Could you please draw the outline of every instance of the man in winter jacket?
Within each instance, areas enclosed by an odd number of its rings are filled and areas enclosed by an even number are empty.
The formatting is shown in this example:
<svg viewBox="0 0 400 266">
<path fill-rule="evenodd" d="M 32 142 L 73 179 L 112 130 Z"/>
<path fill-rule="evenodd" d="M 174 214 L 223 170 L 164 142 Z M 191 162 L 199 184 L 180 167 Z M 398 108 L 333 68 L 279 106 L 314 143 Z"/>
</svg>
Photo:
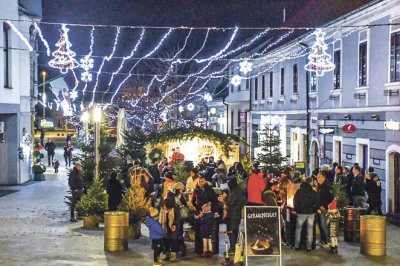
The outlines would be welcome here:
<svg viewBox="0 0 400 266">
<path fill-rule="evenodd" d="M 381 182 L 378 175 L 374 173 L 374 169 L 373 167 L 369 167 L 368 172 L 365 176 L 365 188 L 368 195 L 368 203 L 369 205 L 368 210 L 368 214 L 371 214 L 372 211 L 375 211 L 378 215 L 382 215 L 381 205 L 382 205 L 381 197 L 381 193 L 382 189 L 381 186 Z"/>
<path fill-rule="evenodd" d="M 365 201 L 365 184 L 364 177 L 362 176 L 360 167 L 356 164 L 353 168 L 354 180 L 352 187 L 351 194 L 354 208 L 355 207 L 364 207 Z"/>
<path fill-rule="evenodd" d="M 325 245 L 329 242 L 328 238 L 329 236 L 326 224 L 326 214 L 328 210 L 328 206 L 332 201 L 334 198 L 332 191 L 332 187 L 331 184 L 327 178 L 327 176 L 326 172 L 321 171 L 318 175 L 317 179 L 318 181 L 318 185 L 317 190 L 319 194 L 320 205 L 317 214 L 317 219 L 318 225 L 320 229 L 321 235 L 321 239 L 320 243 L 321 245 Z"/>
<path fill-rule="evenodd" d="M 72 196 L 71 200 L 70 211 L 70 221 L 72 222 L 76 222 L 75 216 L 74 211 L 75 213 L 75 207 L 80 198 L 83 193 L 83 182 L 81 174 L 81 163 L 77 162 L 74 167 L 69 174 L 68 184 L 69 184 Z"/>
<path fill-rule="evenodd" d="M 49 167 L 54 164 L 53 163 L 55 152 L 56 146 L 53 141 L 49 138 L 47 142 L 44 147 L 47 152 L 48 158 L 48 165 Z"/>
<path fill-rule="evenodd" d="M 312 251 L 313 230 L 313 226 L 315 217 L 315 213 L 319 206 L 320 206 L 318 193 L 313 190 L 311 185 L 312 181 L 312 178 L 307 178 L 301 185 L 299 190 L 295 194 L 293 202 L 294 204 L 294 208 L 297 214 L 296 228 L 295 235 L 295 244 L 294 249 L 299 249 L 300 247 L 301 233 L 304 223 L 307 222 L 307 250 Z"/>
</svg>

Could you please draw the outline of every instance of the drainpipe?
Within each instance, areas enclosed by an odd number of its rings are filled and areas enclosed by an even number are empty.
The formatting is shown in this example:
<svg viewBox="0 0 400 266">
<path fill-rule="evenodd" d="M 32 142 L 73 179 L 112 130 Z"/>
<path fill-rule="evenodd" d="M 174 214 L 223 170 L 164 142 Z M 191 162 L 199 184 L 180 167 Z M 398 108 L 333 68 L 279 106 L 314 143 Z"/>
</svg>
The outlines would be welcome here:
<svg viewBox="0 0 400 266">
<path fill-rule="evenodd" d="M 225 100 L 227 96 L 225 96 L 224 98 L 223 96 L 223 100 L 222 102 L 226 107 L 226 134 L 228 134 L 228 125 L 229 119 L 228 115 L 229 111 L 229 104 L 226 103 Z"/>
<path fill-rule="evenodd" d="M 310 74 L 307 70 L 306 72 L 306 134 L 307 137 L 306 142 L 306 150 L 307 148 L 306 155 L 306 176 L 310 176 L 309 175 L 308 173 L 311 173 L 312 169 L 310 169 L 310 142 L 309 138 L 310 130 L 310 114 L 309 110 L 310 108 L 309 97 L 309 93 L 310 87 L 309 89 Z M 308 50 L 309 46 L 307 44 L 301 43 L 301 45 L 306 47 Z M 306 65 L 307 63 L 307 56 L 306 58 Z"/>
</svg>

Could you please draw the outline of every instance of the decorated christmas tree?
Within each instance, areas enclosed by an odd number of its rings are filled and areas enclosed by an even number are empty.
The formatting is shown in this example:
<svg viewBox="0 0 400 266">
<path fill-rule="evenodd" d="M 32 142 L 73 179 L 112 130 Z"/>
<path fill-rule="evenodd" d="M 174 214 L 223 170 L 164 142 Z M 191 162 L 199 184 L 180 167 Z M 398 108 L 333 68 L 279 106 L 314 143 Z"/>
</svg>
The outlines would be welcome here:
<svg viewBox="0 0 400 266">
<path fill-rule="evenodd" d="M 264 139 L 260 143 L 261 151 L 257 159 L 269 172 L 273 172 L 275 173 L 279 171 L 286 162 L 287 158 L 282 155 L 280 148 L 281 141 L 279 133 L 272 125 L 266 125 L 263 133 Z"/>
<path fill-rule="evenodd" d="M 59 40 L 56 44 L 56 48 L 57 46 L 59 48 L 54 52 L 51 54 L 55 57 L 53 59 L 48 62 L 51 67 L 60 69 L 61 73 L 67 73 L 68 69 L 78 68 L 79 64 L 77 60 L 75 60 L 76 53 L 74 52 L 70 49 L 72 45 L 68 38 L 68 33 L 69 29 L 63 23 L 62 28 L 62 32 Z"/>
<path fill-rule="evenodd" d="M 324 37 L 325 33 L 324 33 L 319 29 L 317 29 L 314 33 L 316 36 L 316 41 L 314 45 L 312 47 L 312 52 L 308 57 L 309 61 L 304 68 L 308 71 L 316 72 L 317 76 L 322 76 L 326 71 L 330 71 L 334 70 L 335 66 L 331 61 L 331 56 L 326 52 L 327 48 L 327 46 L 324 41 Z"/>
</svg>

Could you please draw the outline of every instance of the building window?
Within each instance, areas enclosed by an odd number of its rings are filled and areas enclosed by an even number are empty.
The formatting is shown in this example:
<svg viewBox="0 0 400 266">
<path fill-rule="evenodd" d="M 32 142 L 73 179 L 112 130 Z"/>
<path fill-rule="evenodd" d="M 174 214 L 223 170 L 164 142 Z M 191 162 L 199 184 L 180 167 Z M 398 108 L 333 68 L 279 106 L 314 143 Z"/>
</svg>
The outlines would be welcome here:
<svg viewBox="0 0 400 266">
<path fill-rule="evenodd" d="M 270 96 L 272 99 L 273 95 L 273 73 L 271 70 L 270 75 Z"/>
<path fill-rule="evenodd" d="M 334 73 L 333 87 L 336 91 L 336 89 L 340 89 L 341 75 L 340 71 L 341 69 L 341 50 L 337 50 L 335 51 L 334 52 L 334 64 L 335 66 Z"/>
<path fill-rule="evenodd" d="M 359 86 L 366 86 L 367 84 L 367 42 L 364 42 L 359 45 Z"/>
<path fill-rule="evenodd" d="M 284 68 L 281 68 L 280 77 L 281 78 L 280 83 L 280 88 L 281 96 L 285 95 L 284 94 Z"/>
<path fill-rule="evenodd" d="M 246 78 L 246 90 L 250 90 L 251 85 L 251 81 L 250 74 L 248 74 Z"/>
<path fill-rule="evenodd" d="M 11 86 L 11 73 L 10 56 L 10 29 L 8 24 L 4 23 L 3 24 L 3 46 L 4 74 L 4 87 L 10 88 Z"/>
<path fill-rule="evenodd" d="M 312 92 L 316 92 L 317 90 L 317 77 L 316 72 L 308 72 L 310 76 L 310 91 Z"/>
<path fill-rule="evenodd" d="M 391 34 L 391 40 L 390 59 L 390 81 L 393 82 L 400 81 L 400 32 L 395 32 Z"/>
<path fill-rule="evenodd" d="M 257 76 L 254 80 L 254 95 L 256 102 L 258 99 L 258 80 Z"/>
<path fill-rule="evenodd" d="M 240 120 L 241 113 L 239 109 L 238 111 L 238 121 L 237 119 L 238 123 L 238 128 L 237 126 L 238 134 L 237 134 L 240 138 L 241 134 L 241 118 Z"/>
<path fill-rule="evenodd" d="M 265 75 L 263 75 L 262 78 L 262 100 L 266 99 L 265 98 Z"/>
<path fill-rule="evenodd" d="M 293 67 L 293 94 L 298 94 L 298 69 L 297 64 L 294 64 Z"/>
</svg>

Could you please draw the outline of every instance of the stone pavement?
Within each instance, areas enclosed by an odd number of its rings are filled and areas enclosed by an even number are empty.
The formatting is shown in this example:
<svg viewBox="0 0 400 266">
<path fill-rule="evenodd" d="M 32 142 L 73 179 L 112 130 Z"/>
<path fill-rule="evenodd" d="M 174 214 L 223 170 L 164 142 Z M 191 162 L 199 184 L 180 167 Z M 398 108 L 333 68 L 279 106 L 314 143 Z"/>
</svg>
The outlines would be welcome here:
<svg viewBox="0 0 400 266">
<path fill-rule="evenodd" d="M 29 185 L 22 186 L 0 187 L 0 190 L 17 189 L 17 192 L 0 197 L 0 265 L 138 265 L 152 265 L 152 252 L 150 248 L 150 241 L 144 228 L 142 237 L 138 240 L 129 241 L 129 251 L 118 253 L 107 253 L 103 251 L 103 230 L 83 230 L 81 221 L 74 223 L 69 222 L 67 206 L 64 201 L 67 189 L 66 169 L 62 167 L 59 174 L 54 174 L 51 168 L 46 173 L 46 181 L 40 182 L 33 182 Z M 388 225 L 387 240 L 387 258 L 369 258 L 359 254 L 359 245 L 339 242 L 339 255 L 331 255 L 321 248 L 312 252 L 294 251 L 287 247 L 283 247 L 283 266 L 333 265 L 400 265 L 400 228 Z M 193 253 L 193 245 L 189 243 L 189 256 L 169 265 L 219 265 L 219 258 L 207 259 L 198 258 Z M 274 265 L 273 261 L 268 262 L 264 259 L 253 261 L 248 265 Z M 221 241 L 221 250 L 223 250 L 223 241 Z M 57 157 L 62 158 L 59 153 Z"/>
</svg>

